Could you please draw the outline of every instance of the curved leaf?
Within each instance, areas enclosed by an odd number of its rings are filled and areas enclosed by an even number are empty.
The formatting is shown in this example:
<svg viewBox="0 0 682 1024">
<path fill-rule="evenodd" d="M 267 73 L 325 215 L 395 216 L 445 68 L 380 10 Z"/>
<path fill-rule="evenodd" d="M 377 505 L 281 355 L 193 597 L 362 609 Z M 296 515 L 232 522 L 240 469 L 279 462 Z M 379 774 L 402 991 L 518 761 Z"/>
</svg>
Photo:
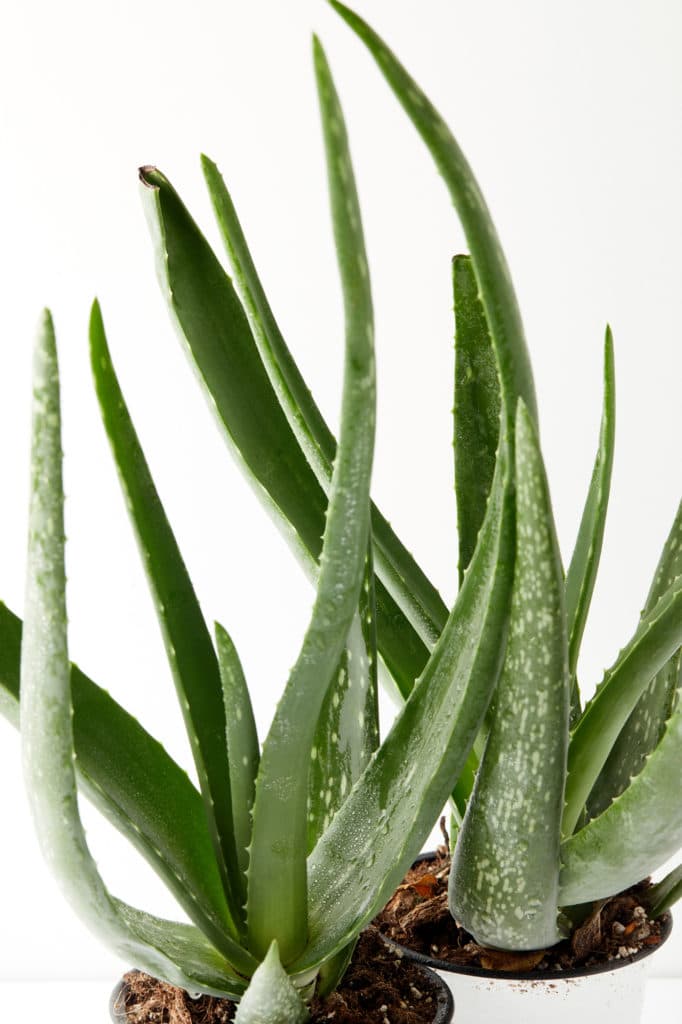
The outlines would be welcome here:
<svg viewBox="0 0 682 1024">
<path fill-rule="evenodd" d="M 246 899 L 246 874 L 249 860 L 248 851 L 251 840 L 251 817 L 255 791 L 255 783 L 260 760 L 260 748 L 249 691 L 239 657 L 233 642 L 227 632 L 220 624 L 216 623 L 215 627 L 217 651 L 224 698 L 232 810 L 236 850 L 239 866 L 244 879 L 243 893 Z"/>
<path fill-rule="evenodd" d="M 571 562 L 566 575 L 566 603 L 569 634 L 569 667 L 571 674 L 575 674 L 581 641 L 596 579 L 604 532 L 613 462 L 615 434 L 615 387 L 613 341 L 611 331 L 607 326 L 604 351 L 604 400 L 598 452 Z"/>
<path fill-rule="evenodd" d="M 631 886 L 658 868 L 679 850 L 682 840 L 682 709 L 678 703 L 678 709 L 670 719 L 660 742 L 647 759 L 642 770 L 626 789 L 604 812 L 562 843 L 561 901 L 566 905 L 604 898 Z"/>
<path fill-rule="evenodd" d="M 590 793 L 622 728 L 635 707 L 646 686 L 682 645 L 682 578 L 680 576 L 642 619 L 633 637 L 604 678 L 594 697 L 586 707 L 570 739 L 563 834 L 568 837 L 574 830 Z"/>
<path fill-rule="evenodd" d="M 506 414 L 504 422 L 509 434 L 513 436 L 517 399 L 522 398 L 533 419 L 537 420 L 536 404 L 532 373 L 519 311 L 508 267 L 484 199 L 472 171 L 451 132 L 431 102 L 382 40 L 361 17 L 336 0 L 329 0 L 331 5 L 368 48 L 393 91 L 425 143 L 445 181 L 467 238 L 486 319 L 497 357 L 502 401 Z"/>
<path fill-rule="evenodd" d="M 90 324 L 91 365 L 103 421 L 109 439 L 156 608 L 199 780 L 216 857 L 225 888 L 234 938 L 238 937 L 243 927 L 242 914 L 244 887 L 241 882 L 233 825 L 223 694 L 217 658 L 189 576 L 166 516 L 126 406 L 110 357 L 99 305 L 94 302 Z"/>
<path fill-rule="evenodd" d="M 331 683 L 357 609 L 364 574 L 370 527 L 369 497 L 375 426 L 375 372 L 373 342 L 373 314 L 368 278 L 355 254 L 365 253 L 357 197 L 349 187 L 340 188 L 337 176 L 350 165 L 341 110 L 324 54 L 316 46 L 315 66 L 329 160 L 330 199 L 343 290 L 346 322 L 346 351 L 339 445 L 335 459 L 316 599 L 304 641 L 263 747 L 254 808 L 247 911 L 249 947 L 264 956 L 274 938 L 279 944 L 283 964 L 288 964 L 300 954 L 307 940 L 307 879 L 306 875 L 308 768 L 315 731 L 326 692 Z M 333 151 L 344 153 L 344 165 L 331 161 Z M 337 136 L 333 150 L 328 137 L 332 131 Z"/>
<path fill-rule="evenodd" d="M 500 430 L 500 396 L 496 360 L 470 256 L 460 255 L 453 260 L 453 276 L 456 329 L 455 354 L 454 425 L 455 484 L 459 545 L 459 576 L 460 584 L 472 557 L 483 520 L 493 478 Z"/>
<path fill-rule="evenodd" d="M 648 755 L 656 746 L 672 712 L 677 689 L 682 681 L 682 656 L 678 650 L 651 680 L 622 729 L 590 794 L 587 805 L 589 817 L 597 817 L 627 786 L 631 778 L 640 772 Z M 665 591 L 682 572 L 682 508 L 681 504 L 659 561 L 645 606 L 645 614 L 651 610 Z"/>
<path fill-rule="evenodd" d="M 156 168 L 146 167 L 140 170 L 146 211 L 157 248 L 159 276 L 177 326 L 225 436 L 261 500 L 271 511 L 311 577 L 316 578 L 328 500 L 295 438 L 263 366 L 244 313 L 230 281 L 172 186 Z M 410 556 L 394 552 L 394 567 L 385 583 L 376 579 L 378 645 L 383 659 L 401 694 L 406 697 L 425 664 L 430 650 L 390 594 L 403 578 L 409 590 L 415 580 L 408 578 Z M 378 531 L 388 526 L 375 510 Z"/>
<path fill-rule="evenodd" d="M 24 771 L 30 804 L 44 857 L 59 881 L 67 899 L 92 931 L 121 955 L 161 978 L 190 989 L 211 986 L 220 978 L 222 990 L 230 992 L 234 971 L 192 926 L 178 926 L 142 915 L 150 928 L 137 927 L 138 913 L 109 895 L 89 850 L 79 813 L 75 771 L 65 589 L 63 495 L 59 382 L 55 339 L 51 316 L 44 314 L 34 353 L 33 427 L 25 624 L 21 652 L 21 716 Z M 191 959 L 175 961 L 178 943 L 193 951 Z"/>
<path fill-rule="evenodd" d="M 168 755 L 161 744 L 150 736 L 116 701 L 72 664 L 71 673 L 74 742 L 78 780 L 88 798 L 123 835 L 134 845 L 164 881 L 190 918 L 226 956 L 238 953 L 229 936 L 229 922 L 221 880 L 218 872 L 201 797 L 183 770 Z M 0 710 L 18 728 L 19 722 L 21 620 L 0 603 Z M 236 956 L 242 970 L 247 969 L 250 959 Z"/>
<path fill-rule="evenodd" d="M 559 848 L 566 771 L 569 701 L 568 649 L 563 576 L 544 465 L 533 426 L 525 407 L 520 403 L 516 427 L 516 554 L 508 641 L 503 671 L 493 699 L 488 737 L 471 798 L 458 837 L 449 880 L 450 913 L 482 944 L 510 950 L 541 949 L 563 938 L 558 928 Z"/>
</svg>

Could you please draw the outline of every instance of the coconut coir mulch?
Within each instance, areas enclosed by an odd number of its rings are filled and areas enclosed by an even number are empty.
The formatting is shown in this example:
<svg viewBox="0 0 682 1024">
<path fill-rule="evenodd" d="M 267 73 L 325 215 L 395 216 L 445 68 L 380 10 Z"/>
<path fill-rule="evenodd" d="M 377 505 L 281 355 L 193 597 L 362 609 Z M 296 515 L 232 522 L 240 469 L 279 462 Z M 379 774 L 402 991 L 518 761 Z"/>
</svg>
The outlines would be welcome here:
<svg viewBox="0 0 682 1024">
<path fill-rule="evenodd" d="M 475 967 L 498 971 L 521 972 L 552 970 L 560 971 L 581 969 L 608 961 L 628 959 L 645 947 L 658 945 L 661 941 L 661 922 L 649 920 L 646 910 L 646 890 L 650 884 L 648 880 L 612 898 L 595 903 L 591 912 L 569 938 L 548 949 L 523 953 L 513 953 L 488 949 L 477 944 L 469 933 L 455 922 L 449 912 L 447 890 L 450 862 L 446 847 L 440 847 L 434 860 L 422 861 L 409 871 L 402 884 L 374 923 L 383 934 L 397 942 L 434 959 L 448 961 L 458 966 Z"/>
<path fill-rule="evenodd" d="M 436 1005 L 436 991 L 418 968 L 397 956 L 385 944 L 374 929 L 369 929 L 361 937 L 350 965 L 339 988 L 325 1000 L 314 999 L 311 1008 L 311 1024 L 432 1024 Z M 235 1004 L 205 995 L 194 1001 L 182 990 L 136 970 L 124 975 L 124 985 L 114 1010 L 122 1024 L 227 1024 L 234 1018 Z"/>
</svg>

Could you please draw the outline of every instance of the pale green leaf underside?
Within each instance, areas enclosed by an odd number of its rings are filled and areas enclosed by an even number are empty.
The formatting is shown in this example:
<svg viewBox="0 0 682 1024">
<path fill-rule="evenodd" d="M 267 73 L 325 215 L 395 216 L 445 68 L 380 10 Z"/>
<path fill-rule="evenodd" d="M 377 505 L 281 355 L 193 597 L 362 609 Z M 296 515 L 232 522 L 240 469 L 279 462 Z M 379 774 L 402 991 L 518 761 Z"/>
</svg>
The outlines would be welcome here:
<svg viewBox="0 0 682 1024">
<path fill-rule="evenodd" d="M 516 415 L 516 557 L 508 639 L 504 667 L 493 700 L 488 737 L 467 812 L 459 832 L 450 875 L 449 900 L 452 914 L 480 943 L 510 950 L 541 949 L 562 938 L 558 929 L 559 843 L 566 771 L 569 698 L 568 655 L 563 576 L 544 466 L 534 428 L 523 404 Z"/>
<path fill-rule="evenodd" d="M 238 860 L 234 838 L 223 696 L 217 657 L 191 581 L 164 510 L 123 397 L 110 356 L 99 306 L 94 303 L 90 323 L 91 364 L 103 422 L 109 439 L 156 608 L 201 788 L 217 861 L 221 871 L 231 916 L 233 937 L 237 938 L 243 926 L 242 915 L 244 887 L 240 883 Z"/>
<path fill-rule="evenodd" d="M 301 650 L 279 704 L 262 751 L 254 808 L 247 909 L 250 948 L 264 956 L 273 939 L 277 939 L 283 964 L 288 964 L 301 953 L 307 940 L 307 821 L 308 767 L 316 728 L 325 694 L 333 679 L 357 608 L 366 565 L 370 526 L 370 486 L 375 424 L 375 377 L 372 306 L 366 265 L 363 273 L 364 245 L 357 197 L 351 185 L 350 159 L 340 106 L 323 53 L 316 48 L 316 71 L 329 168 L 330 196 L 346 317 L 346 350 L 339 444 L 335 459 L 315 604 Z M 339 168 L 340 154 L 343 158 L 343 174 Z"/>
</svg>

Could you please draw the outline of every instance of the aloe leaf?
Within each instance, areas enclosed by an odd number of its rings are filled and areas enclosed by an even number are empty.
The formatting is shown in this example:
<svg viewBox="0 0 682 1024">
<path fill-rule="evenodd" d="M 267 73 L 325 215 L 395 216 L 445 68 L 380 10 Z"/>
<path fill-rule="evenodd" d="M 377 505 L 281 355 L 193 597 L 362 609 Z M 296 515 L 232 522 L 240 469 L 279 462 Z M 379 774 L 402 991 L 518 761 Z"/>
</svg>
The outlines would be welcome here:
<svg viewBox="0 0 682 1024">
<path fill-rule="evenodd" d="M 218 663 L 208 630 L 186 568 L 166 516 L 130 417 L 111 361 L 99 305 L 94 302 L 90 323 L 91 366 L 103 421 L 109 439 L 154 600 L 199 780 L 216 857 L 225 889 L 235 938 L 239 937 L 243 924 L 241 919 L 245 890 L 240 873 L 233 827 L 224 704 Z"/>
<path fill-rule="evenodd" d="M 474 556 L 446 626 L 421 677 L 389 733 L 309 858 L 309 945 L 293 968 L 313 967 L 340 950 L 372 919 L 394 890 L 417 853 L 447 799 L 453 780 L 460 774 L 495 687 L 503 659 L 514 558 L 513 495 L 508 445 L 501 448 L 487 512 Z"/>
<path fill-rule="evenodd" d="M 224 434 L 259 497 L 270 510 L 310 576 L 316 577 L 328 501 L 293 433 L 262 364 L 246 318 L 229 279 L 170 183 L 157 169 L 148 167 L 141 169 L 145 207 L 158 252 L 159 276 L 177 325 Z M 428 646 L 405 617 L 382 581 L 376 580 L 378 642 L 383 659 L 401 694 L 407 697 L 429 654 Z M 390 579 L 406 578 L 407 554 Z"/>
<path fill-rule="evenodd" d="M 249 859 L 248 850 L 251 840 L 251 815 L 255 792 L 255 783 L 260 760 L 260 748 L 250 695 L 240 660 L 232 639 L 224 628 L 216 622 L 215 629 L 217 651 L 224 698 L 233 824 L 238 863 L 245 882 Z M 244 885 L 244 897 L 246 897 L 246 885 Z"/>
<path fill-rule="evenodd" d="M 646 898 L 650 911 L 650 916 L 655 919 L 665 912 L 682 897 L 682 865 L 678 865 L 661 880 L 649 888 L 646 893 Z"/>
<path fill-rule="evenodd" d="M 137 912 L 109 896 L 88 847 L 79 813 L 75 769 L 65 588 L 63 494 L 59 381 L 56 346 L 51 316 L 45 312 L 34 351 L 34 383 L 29 542 L 27 565 L 26 612 L 21 655 L 21 717 L 23 765 L 29 800 L 44 857 L 60 883 L 65 896 L 89 927 L 120 955 L 156 975 L 184 987 L 195 988 L 221 980 L 221 988 L 228 992 L 235 972 L 193 926 L 177 926 L 142 914 L 150 929 L 136 927 Z M 174 960 L 181 946 L 193 949 L 192 961 Z"/>
<path fill-rule="evenodd" d="M 575 675 L 580 646 L 596 578 L 603 540 L 613 462 L 615 434 L 615 384 L 613 342 L 611 330 L 607 327 L 604 351 L 604 398 L 598 452 L 571 562 L 566 575 L 566 602 L 569 632 L 569 667 L 571 674 Z"/>
<path fill-rule="evenodd" d="M 682 655 L 678 650 L 650 681 L 622 729 L 590 794 L 587 805 L 589 816 L 596 817 L 617 796 L 627 787 L 631 778 L 639 773 L 647 756 L 656 746 L 673 709 L 676 692 L 682 681 Z M 681 503 L 659 561 L 645 606 L 645 613 L 650 611 L 665 591 L 682 572 L 682 507 Z"/>
<path fill-rule="evenodd" d="M 79 784 L 92 803 L 139 850 L 169 888 L 192 921 L 208 936 L 214 945 L 243 971 L 256 964 L 231 938 L 224 893 L 215 860 L 201 797 L 183 770 L 169 756 L 161 745 L 130 715 L 76 666 L 71 664 L 74 743 Z M 8 609 L 0 603 L 0 710 L 16 727 L 19 723 L 19 674 L 22 621 Z"/>
<path fill-rule="evenodd" d="M 336 441 L 314 400 L 283 338 L 258 275 L 231 197 L 216 164 L 203 155 L 202 167 L 217 219 L 234 273 L 236 287 L 249 321 L 253 337 L 279 403 L 321 486 L 328 493 L 336 447 Z M 391 595 L 403 613 L 425 642 L 432 646 L 447 617 L 447 609 L 439 594 L 402 544 L 378 509 L 372 506 L 372 517 L 377 568 Z M 345 177 L 341 184 L 351 195 L 348 201 L 356 203 L 353 171 L 348 155 L 336 148 L 336 138 L 331 137 L 332 158 L 343 162 Z M 363 252 L 355 256 L 368 274 L 366 258 Z"/>
<path fill-rule="evenodd" d="M 238 1005 L 234 1020 L 236 1024 L 304 1024 L 309 1015 L 306 1006 L 283 967 L 280 959 L 277 941 L 273 941 L 267 953 L 253 976 L 246 992 Z"/>
<path fill-rule="evenodd" d="M 494 473 L 500 426 L 500 398 L 495 353 L 491 343 L 484 310 L 479 297 L 478 287 L 470 256 L 460 255 L 453 260 L 453 275 L 456 328 L 455 359 L 454 420 L 455 485 L 459 543 L 459 576 L 460 584 L 472 557 L 483 520 Z"/>
<path fill-rule="evenodd" d="M 586 707 L 571 737 L 569 746 L 568 773 L 562 835 L 568 836 L 574 831 L 590 793 L 623 727 L 648 684 L 677 651 L 682 643 L 682 577 L 678 577 L 648 613 L 643 616 L 633 637 L 605 676 L 594 697 Z"/>
<path fill-rule="evenodd" d="M 450 913 L 482 944 L 513 950 L 542 949 L 563 937 L 558 929 L 559 847 L 566 771 L 569 703 L 568 647 L 563 575 L 545 471 L 534 426 L 524 406 L 520 403 L 516 426 L 516 555 L 508 640 L 503 671 L 494 696 L 486 745 L 454 854 L 449 884 Z"/>
<path fill-rule="evenodd" d="M 338 164 L 329 164 L 331 208 L 343 289 L 346 324 L 346 351 L 339 445 L 335 459 L 316 599 L 302 647 L 278 706 L 262 752 L 254 808 L 247 912 L 249 947 L 262 956 L 276 937 L 285 965 L 301 953 L 307 938 L 307 777 L 312 745 L 325 694 L 331 683 L 357 609 L 364 574 L 370 527 L 369 497 L 375 426 L 375 372 L 373 342 L 373 313 L 367 277 L 352 254 L 362 249 L 362 232 L 357 204 L 350 204 L 337 185 Z M 344 126 L 329 70 L 318 46 L 315 63 L 321 107 L 326 112 L 333 110 L 333 120 L 323 115 L 324 138 L 331 129 L 343 140 Z M 273 906 L 272 892 L 278 893 Z"/>
<path fill-rule="evenodd" d="M 680 796 L 682 753 L 682 706 L 670 718 L 660 742 L 648 757 L 643 768 L 626 789 L 604 812 L 562 843 L 561 901 L 567 905 L 603 898 L 631 886 L 662 865 L 677 852 L 682 842 L 682 803 Z"/>
<path fill-rule="evenodd" d="M 504 424 L 513 435 L 517 398 L 522 398 L 533 419 L 537 420 L 536 404 L 532 373 L 517 302 L 511 281 L 511 276 L 486 204 L 474 175 L 450 130 L 431 102 L 382 40 L 365 21 L 343 4 L 329 0 L 331 5 L 368 48 L 393 91 L 428 148 L 447 186 L 467 238 L 486 319 L 497 357 L 502 401 L 506 413 Z"/>
<path fill-rule="evenodd" d="M 378 725 L 377 661 L 373 584 L 374 576 L 371 559 L 368 555 L 358 611 L 353 620 L 339 668 L 324 700 L 313 743 L 309 775 L 308 820 L 308 853 L 313 848 L 364 769 L 379 740 Z"/>
</svg>

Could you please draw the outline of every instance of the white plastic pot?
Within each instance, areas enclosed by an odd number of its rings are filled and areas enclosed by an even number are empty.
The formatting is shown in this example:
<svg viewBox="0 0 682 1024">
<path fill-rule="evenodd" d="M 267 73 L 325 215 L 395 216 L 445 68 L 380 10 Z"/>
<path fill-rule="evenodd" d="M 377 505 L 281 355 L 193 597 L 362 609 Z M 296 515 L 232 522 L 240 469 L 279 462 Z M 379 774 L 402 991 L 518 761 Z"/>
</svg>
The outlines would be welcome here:
<svg viewBox="0 0 682 1024">
<path fill-rule="evenodd" d="M 457 967 L 444 961 L 433 959 L 391 942 L 405 956 L 436 971 L 450 987 L 456 1004 L 456 1024 L 573 1024 L 640 1024 L 646 975 L 650 957 L 660 946 L 646 948 L 633 957 L 578 971 L 561 973 L 549 971 L 512 975 L 504 972 Z M 673 929 L 670 916 L 663 923 L 662 943 Z"/>
</svg>

